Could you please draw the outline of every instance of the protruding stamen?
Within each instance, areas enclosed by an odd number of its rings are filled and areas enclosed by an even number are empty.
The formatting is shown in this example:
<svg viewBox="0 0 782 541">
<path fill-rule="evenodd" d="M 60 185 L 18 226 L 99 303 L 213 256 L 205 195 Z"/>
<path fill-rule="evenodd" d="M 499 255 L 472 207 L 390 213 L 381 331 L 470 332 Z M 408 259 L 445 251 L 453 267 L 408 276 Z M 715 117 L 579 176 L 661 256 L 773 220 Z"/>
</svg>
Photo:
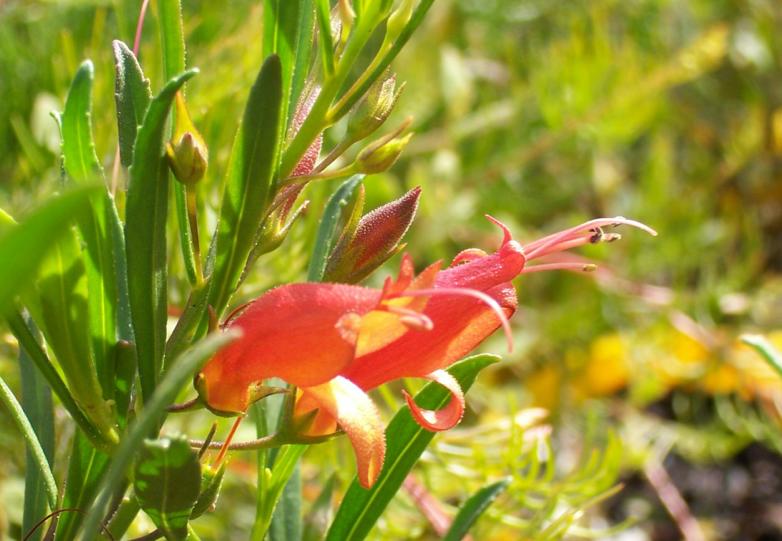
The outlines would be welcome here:
<svg viewBox="0 0 782 541">
<path fill-rule="evenodd" d="M 399 294 L 399 297 L 415 297 L 420 296 L 431 297 L 441 295 L 466 296 L 479 300 L 484 303 L 497 315 L 507 339 L 508 351 L 511 352 L 513 348 L 513 338 L 512 333 L 508 319 L 499 303 L 489 295 L 478 290 L 466 288 L 441 288 L 411 290 L 407 290 Z"/>
<path fill-rule="evenodd" d="M 528 261 L 529 260 L 539 257 L 545 253 L 549 253 L 563 250 L 565 244 L 576 239 L 588 234 L 588 239 L 592 239 L 596 228 L 609 227 L 615 227 L 621 225 L 626 225 L 640 229 L 654 236 L 658 235 L 653 229 L 638 221 L 630 220 L 620 216 L 613 218 L 600 218 L 588 221 L 572 228 L 544 237 L 525 246 Z"/>
<path fill-rule="evenodd" d="M 603 228 L 597 227 L 592 230 L 593 232 L 589 239 L 590 243 L 595 244 L 602 242 L 604 238 L 604 233 L 602 229 Z"/>
<path fill-rule="evenodd" d="M 525 267 L 520 274 L 526 274 L 545 271 L 558 270 L 567 270 L 579 272 L 592 272 L 597 269 L 597 265 L 587 263 L 564 262 L 560 263 L 539 264 Z"/>
<path fill-rule="evenodd" d="M 391 306 L 387 306 L 386 311 L 396 314 L 400 316 L 400 321 L 408 327 L 415 330 L 424 331 L 430 331 L 434 328 L 434 324 L 428 316 L 414 310 L 401 307 Z"/>
</svg>

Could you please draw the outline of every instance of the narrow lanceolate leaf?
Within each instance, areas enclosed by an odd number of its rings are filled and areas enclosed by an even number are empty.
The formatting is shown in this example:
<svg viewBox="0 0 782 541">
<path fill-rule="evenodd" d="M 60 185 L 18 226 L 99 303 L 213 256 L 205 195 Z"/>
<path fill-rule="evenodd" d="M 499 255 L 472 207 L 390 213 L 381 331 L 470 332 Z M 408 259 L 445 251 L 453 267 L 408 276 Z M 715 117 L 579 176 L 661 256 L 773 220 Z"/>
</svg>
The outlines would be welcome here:
<svg viewBox="0 0 782 541">
<path fill-rule="evenodd" d="M 164 77 L 169 80 L 186 69 L 186 51 L 184 35 L 181 0 L 159 0 L 158 5 L 158 15 L 160 42 L 163 59 Z M 189 225 L 185 189 L 183 184 L 175 182 L 173 186 L 175 209 L 178 225 L 179 241 L 185 265 L 185 269 L 191 284 L 195 284 L 197 280 L 196 266 L 194 244 Z M 173 120 L 172 125 L 176 124 L 176 110 L 172 112 Z"/>
<path fill-rule="evenodd" d="M 459 510 L 443 540 L 444 541 L 458 541 L 464 538 L 474 523 L 500 494 L 507 488 L 511 481 L 509 477 L 487 486 L 481 489 L 468 499 Z"/>
<path fill-rule="evenodd" d="M 62 504 L 63 508 L 84 510 L 95 498 L 99 482 L 109 466 L 109 456 L 95 448 L 82 434 L 77 432 L 74 436 L 69 457 L 69 462 Z M 84 518 L 84 514 L 80 512 L 64 513 L 59 517 L 55 539 L 76 539 L 76 533 Z"/>
<path fill-rule="evenodd" d="M 0 236 L 0 261 L 13 262 L 13 264 L 0 265 L 0 312 L 6 313 L 13 299 L 24 287 L 37 270 L 57 240 L 69 231 L 69 225 L 75 216 L 88 210 L 90 196 L 99 192 L 97 187 L 78 189 L 49 201 L 31 214 L 19 225 L 8 225 Z"/>
<path fill-rule="evenodd" d="M 323 277 L 329 256 L 337 240 L 339 224 L 345 216 L 356 189 L 363 179 L 365 175 L 355 175 L 343 183 L 332 195 L 327 203 L 322 216 L 317 235 L 313 253 L 308 270 L 308 281 L 321 281 Z"/>
<path fill-rule="evenodd" d="M 186 63 L 181 0 L 158 0 L 158 16 L 164 67 L 164 76 L 169 80 L 185 70 Z"/>
<path fill-rule="evenodd" d="M 50 467 L 54 467 L 54 427 L 53 420 L 54 416 L 51 391 L 24 348 L 19 348 L 19 358 L 22 386 L 21 405 L 34 430 L 44 455 Z M 35 455 L 27 448 L 25 462 L 26 466 L 25 477 L 24 505 L 22 531 L 30 532 L 38 521 L 46 514 L 47 504 L 47 493 L 45 480 L 41 473 L 39 468 L 34 467 Z M 29 539 L 33 541 L 38 541 L 44 532 L 37 529 Z M 37 333 L 36 329 L 31 330 Z"/>
<path fill-rule="evenodd" d="M 138 127 L 142 123 L 144 115 L 151 99 L 149 80 L 145 78 L 138 62 L 130 49 L 122 41 L 116 40 L 112 42 L 115 61 L 115 98 L 117 114 L 120 159 L 123 166 L 129 167 L 132 160 L 132 153 Z"/>
<path fill-rule="evenodd" d="M 164 134 L 167 117 L 176 93 L 197 71 L 190 71 L 171 80 L 151 102 L 137 135 L 134 150 L 127 196 L 125 233 L 129 297 L 142 395 L 146 401 L 152 394 L 161 368 L 166 336 L 167 303 L 166 296 L 166 219 L 168 203 L 168 166 L 164 157 Z"/>
<path fill-rule="evenodd" d="M 103 395 L 90 344 L 90 327 L 84 323 L 89 321 L 88 284 L 81 246 L 74 227 L 64 226 L 65 234 L 53 244 L 50 254 L 43 263 L 36 279 L 32 280 L 33 286 L 27 291 L 22 292 L 22 297 L 34 320 L 41 330 L 51 351 L 54 355 L 67 382 L 69 391 L 81 409 L 90 419 L 107 441 L 116 440 L 110 407 Z"/>
<path fill-rule="evenodd" d="M 280 58 L 272 54 L 264 63 L 256 80 L 251 89 L 237 137 L 234 143 L 227 173 L 216 239 L 216 254 L 209 301 L 219 315 L 223 312 L 231 296 L 238 286 L 242 271 L 253 247 L 256 235 L 269 205 L 279 145 L 279 130 L 282 95 Z"/>
<path fill-rule="evenodd" d="M 405 478 L 434 436 L 434 433 L 424 429 L 414 421 L 407 406 L 396 414 L 386 430 L 387 451 L 384 466 L 378 479 L 371 489 L 363 489 L 355 479 L 347 492 L 326 537 L 330 541 L 357 541 L 365 538 L 388 504 L 400 488 Z M 470 388 L 479 372 L 484 368 L 498 361 L 498 357 L 491 355 L 475 355 L 451 366 L 448 371 L 458 382 L 465 392 Z M 445 406 L 450 398 L 450 393 L 436 383 L 429 383 L 415 396 L 415 401 L 423 408 L 436 410 Z"/>
<path fill-rule="evenodd" d="M 31 331 L 21 313 L 15 310 L 11 310 L 7 317 L 9 328 L 19 343 L 19 347 L 25 351 L 27 357 L 35 366 L 76 424 L 93 443 L 96 447 L 102 447 L 108 443 L 103 437 L 100 431 L 84 413 L 76 402 L 65 382 L 43 349 L 37 338 Z"/>
<path fill-rule="evenodd" d="M 0 377 L 0 401 L 5 407 L 22 435 L 33 460 L 31 466 L 37 468 L 42 479 L 46 494 L 48 506 L 53 509 L 57 503 L 57 487 L 48 461 L 35 432 L 21 406 L 4 380 Z"/>
<path fill-rule="evenodd" d="M 91 93 L 94 77 L 94 68 L 91 60 L 85 60 L 80 66 L 75 75 L 68 93 L 64 111 L 60 117 L 63 143 L 63 155 L 65 171 L 78 183 L 89 182 L 103 177 L 103 171 L 96 154 L 91 132 Z"/>
<path fill-rule="evenodd" d="M 110 466 L 103 478 L 97 496 L 93 501 L 86 516 L 82 539 L 97 539 L 100 521 L 103 517 L 110 500 L 125 477 L 126 471 L 149 432 L 160 424 L 165 414 L 165 410 L 173 401 L 184 384 L 194 376 L 208 359 L 219 349 L 234 340 L 238 336 L 230 332 L 215 334 L 197 343 L 181 355 L 162 379 L 149 400 L 145 402 L 144 407 L 114 452 Z"/>
<path fill-rule="evenodd" d="M 191 449 L 188 441 L 185 437 L 167 438 L 144 441 L 135 463 L 134 491 L 141 507 L 168 540 L 181 540 L 187 538 L 187 525 L 200 492 L 201 472 L 197 454 Z"/>
<path fill-rule="evenodd" d="M 84 254 L 85 268 L 87 277 L 89 326 L 91 352 L 104 395 L 109 400 L 113 394 L 113 371 L 111 367 L 111 349 L 116 339 L 117 284 L 114 258 L 122 252 L 115 248 L 112 227 L 118 219 L 112 198 L 105 191 L 92 198 L 91 211 L 76 217 L 86 250 Z M 63 160 L 65 172 L 77 185 L 103 179 L 103 171 L 95 153 L 91 124 L 91 97 L 94 75 L 93 64 L 87 59 L 79 68 L 70 87 L 61 119 Z"/>
<path fill-rule="evenodd" d="M 314 9 L 311 0 L 263 0 L 263 57 L 275 54 L 279 57 L 281 66 L 282 95 L 281 116 L 286 122 L 281 123 L 280 127 L 283 134 L 286 125 L 292 114 L 302 88 L 306 68 L 309 64 L 309 45 L 312 39 Z"/>
</svg>

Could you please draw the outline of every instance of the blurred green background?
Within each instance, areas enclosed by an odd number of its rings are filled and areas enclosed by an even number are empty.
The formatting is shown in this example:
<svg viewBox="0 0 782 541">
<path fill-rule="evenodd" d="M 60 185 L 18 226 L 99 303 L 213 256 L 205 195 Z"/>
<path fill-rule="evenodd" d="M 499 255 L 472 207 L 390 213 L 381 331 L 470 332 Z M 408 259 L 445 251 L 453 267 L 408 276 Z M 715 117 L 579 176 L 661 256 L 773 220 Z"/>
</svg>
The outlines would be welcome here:
<svg viewBox="0 0 782 541">
<path fill-rule="evenodd" d="M 470 409 L 462 427 L 438 437 L 416 474 L 446 512 L 499 475 L 515 475 L 511 488 L 477 525 L 475 539 L 579 538 L 678 539 L 681 534 L 660 500 L 660 489 L 673 479 L 705 539 L 782 539 L 782 382 L 737 336 L 760 332 L 782 347 L 782 4 L 775 0 L 593 0 L 437 0 L 424 25 L 393 66 L 407 86 L 389 126 L 412 114 L 415 138 L 392 171 L 366 180 L 368 208 L 384 203 L 416 185 L 423 187 L 420 211 L 406 241 L 418 267 L 470 247 L 495 248 L 499 234 L 482 216 L 487 212 L 503 220 L 522 243 L 592 217 L 622 215 L 644 221 L 659 231 L 657 239 L 626 229 L 621 243 L 585 248 L 580 254 L 601 263 L 595 275 L 547 273 L 519 279 L 520 310 L 513 320 L 517 348 L 507 356 L 500 338 L 485 345 L 506 359 L 471 391 Z M 111 172 L 116 144 L 111 39 L 132 43 L 140 1 L 0 1 L 0 206 L 17 216 L 59 188 L 59 134 L 49 112 L 59 109 L 80 60 L 91 57 L 96 66 L 93 118 L 98 154 Z M 229 2 L 183 1 L 189 65 L 202 69 L 187 91 L 193 118 L 210 146 L 210 169 L 201 187 L 208 222 L 219 200 L 217 189 L 249 86 L 261 61 L 261 2 L 245 0 Z M 320 205 L 336 184 L 322 183 L 307 188 L 311 209 L 281 249 L 264 258 L 243 292 L 248 299 L 274 284 L 303 279 Z M 217 512 L 197 522 L 214 539 L 240 538 L 253 516 L 251 460 L 237 456 Z M 24 448 L 6 415 L 0 416 L 0 540 L 20 522 Z M 333 472 L 341 482 L 350 479 L 352 457 L 344 440 L 310 449 L 304 467 L 305 495 L 311 502 Z M 373 535 L 386 539 L 432 539 L 434 530 L 419 510 L 422 503 L 403 491 Z M 144 28 L 140 59 L 156 90 L 163 82 L 154 16 Z M 15 344 L 3 334 L 0 375 L 18 382 Z M 178 427 L 193 434 L 207 430 L 209 417 L 192 416 Z M 57 419 L 61 454 L 65 452 L 70 428 L 64 416 Z M 186 283 L 171 283 L 171 302 L 176 307 L 187 293 Z M 327 151 L 345 127 L 338 124 L 324 139 Z M 543 420 L 529 407 L 545 407 L 550 414 Z M 394 270 L 396 259 L 374 279 Z"/>
</svg>

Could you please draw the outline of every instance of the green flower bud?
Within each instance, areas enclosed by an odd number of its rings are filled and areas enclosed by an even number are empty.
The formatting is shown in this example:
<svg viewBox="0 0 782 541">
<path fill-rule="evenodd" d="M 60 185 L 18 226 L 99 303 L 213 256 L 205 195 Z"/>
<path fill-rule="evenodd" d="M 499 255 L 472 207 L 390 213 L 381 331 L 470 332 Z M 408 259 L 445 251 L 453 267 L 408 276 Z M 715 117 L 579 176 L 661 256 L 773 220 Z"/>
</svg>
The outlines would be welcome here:
<svg viewBox="0 0 782 541">
<path fill-rule="evenodd" d="M 208 149 L 201 135 L 192 123 L 182 93 L 178 92 L 176 96 L 176 122 L 172 138 L 166 147 L 166 153 L 172 170 L 177 180 L 186 185 L 194 185 L 202 179 L 208 166 Z"/>
<path fill-rule="evenodd" d="M 409 118 L 396 130 L 371 143 L 360 152 L 357 157 L 355 163 L 356 172 L 366 174 L 370 174 L 382 172 L 388 170 L 397 160 L 412 137 L 412 132 L 401 137 L 400 134 L 410 125 L 411 119 Z"/>
<path fill-rule="evenodd" d="M 370 88 L 366 95 L 351 113 L 348 121 L 347 132 L 347 138 L 353 142 L 358 141 L 370 135 L 384 123 L 394 108 L 404 88 L 404 83 L 396 90 L 396 77 L 394 73 L 377 80 Z"/>
</svg>

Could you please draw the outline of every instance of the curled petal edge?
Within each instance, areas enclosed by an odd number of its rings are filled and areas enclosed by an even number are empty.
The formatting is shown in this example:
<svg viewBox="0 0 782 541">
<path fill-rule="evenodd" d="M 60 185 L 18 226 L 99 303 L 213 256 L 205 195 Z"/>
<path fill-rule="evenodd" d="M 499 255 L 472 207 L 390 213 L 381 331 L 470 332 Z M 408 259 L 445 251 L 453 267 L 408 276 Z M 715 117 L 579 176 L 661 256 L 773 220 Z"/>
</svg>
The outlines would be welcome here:
<svg viewBox="0 0 782 541">
<path fill-rule="evenodd" d="M 351 381 L 341 376 L 337 376 L 328 382 L 317 386 L 302 388 L 302 392 L 316 403 L 321 411 L 325 411 L 334 418 L 350 440 L 356 456 L 358 480 L 365 489 L 371 487 L 377 479 L 381 471 L 385 455 L 385 428 L 376 406 L 365 392 Z"/>
<path fill-rule="evenodd" d="M 439 410 L 429 410 L 419 407 L 409 393 L 403 391 L 407 404 L 415 421 L 424 428 L 430 431 L 442 431 L 450 429 L 457 425 L 463 417 L 465 406 L 464 394 L 459 384 L 453 376 L 444 370 L 437 370 L 424 377 L 435 382 L 446 388 L 451 394 L 448 404 Z"/>
</svg>

